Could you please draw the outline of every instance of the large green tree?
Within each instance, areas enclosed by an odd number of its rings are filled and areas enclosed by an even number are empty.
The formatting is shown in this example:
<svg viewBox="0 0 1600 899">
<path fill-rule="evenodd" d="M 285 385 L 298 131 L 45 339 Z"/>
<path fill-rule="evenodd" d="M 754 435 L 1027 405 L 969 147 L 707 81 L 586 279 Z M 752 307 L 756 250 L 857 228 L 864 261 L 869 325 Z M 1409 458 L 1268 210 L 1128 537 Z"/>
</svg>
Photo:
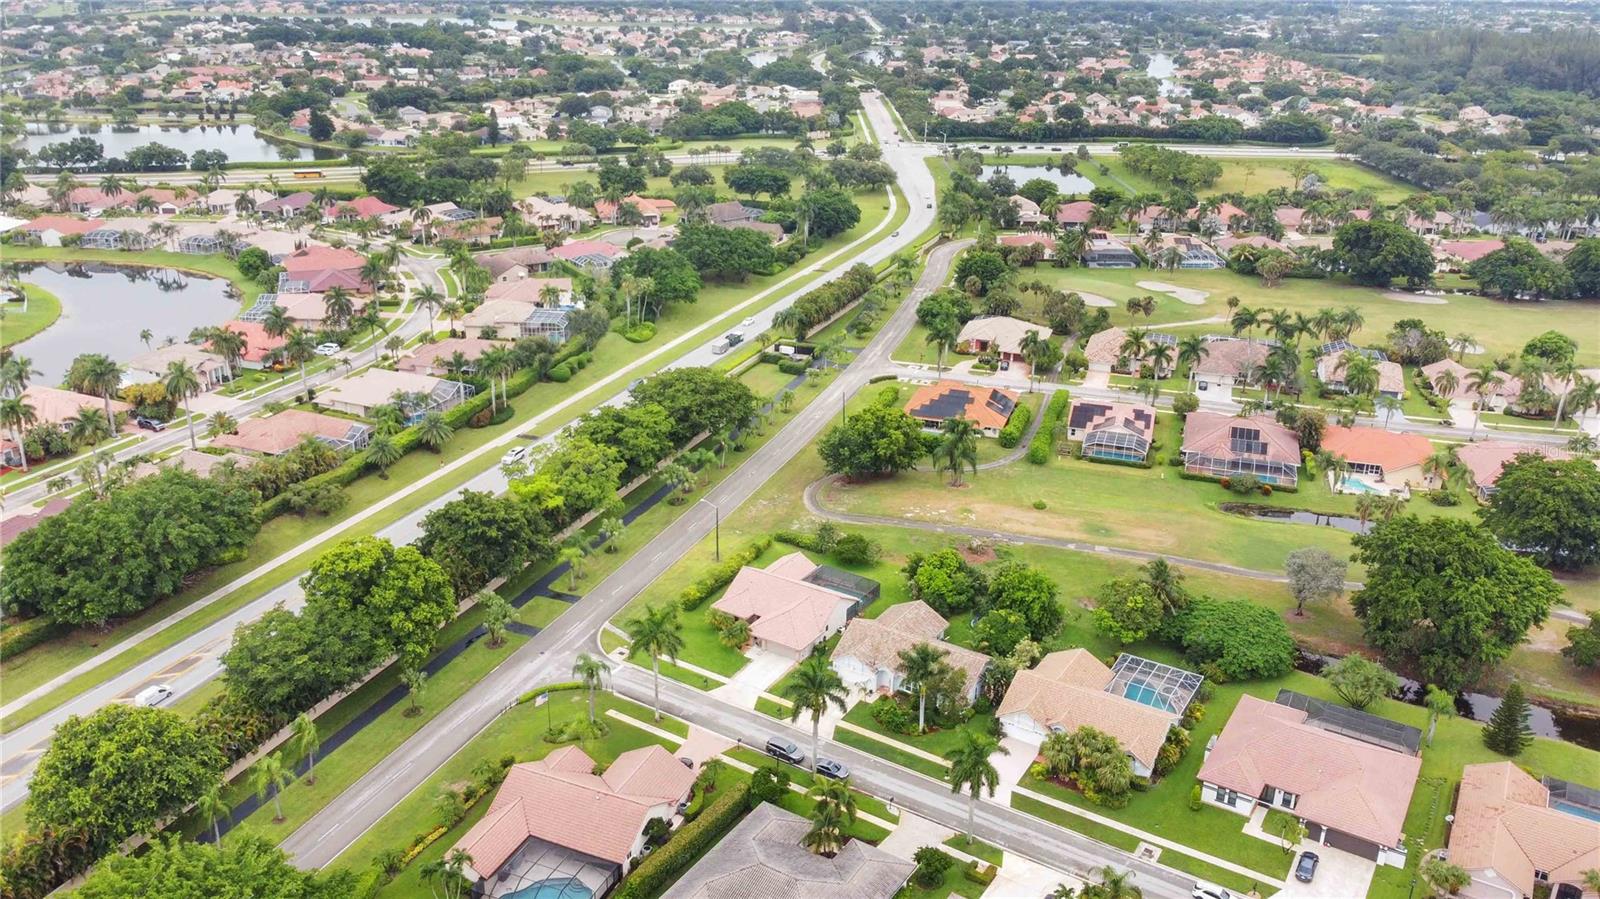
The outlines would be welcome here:
<svg viewBox="0 0 1600 899">
<path fill-rule="evenodd" d="M 169 710 L 111 704 L 87 717 L 72 716 L 59 725 L 31 780 L 26 815 L 30 828 L 84 832 L 97 851 L 106 852 L 133 835 L 148 832 L 162 819 L 183 809 L 216 780 L 225 765 L 220 750 L 187 719 Z"/>
<path fill-rule="evenodd" d="M 260 836 L 245 835 L 230 840 L 226 848 L 172 838 L 159 840 L 137 855 L 114 855 L 96 868 L 72 894 L 83 899 L 125 899 L 129 897 L 161 897 L 165 899 L 217 899 L 222 896 L 255 899 L 343 899 L 358 892 L 354 874 L 340 871 L 324 876 L 296 869 L 282 850 Z"/>
<path fill-rule="evenodd" d="M 634 402 L 623 406 L 603 406 L 583 417 L 574 428 L 573 433 L 613 449 L 624 463 L 623 478 L 630 480 L 650 470 L 673 450 L 673 423 L 666 409 L 655 403 Z"/>
<path fill-rule="evenodd" d="M 1544 621 L 1561 591 L 1552 578 L 1531 561 L 1503 548 L 1489 530 L 1468 521 L 1407 515 L 1381 522 L 1368 533 L 1354 538 L 1358 561 L 1367 567 L 1365 586 L 1351 600 L 1370 644 L 1429 681 L 1455 693 L 1475 683 L 1525 640 L 1529 629 Z"/>
<path fill-rule="evenodd" d="M 1600 561 L 1600 470 L 1593 462 L 1581 459 L 1553 460 L 1531 453 L 1520 455 L 1504 467 L 1488 506 L 1479 512 L 1484 523 L 1504 544 L 1517 547 L 1543 566 L 1564 569 L 1577 569 Z"/>
<path fill-rule="evenodd" d="M 1093 620 L 1099 630 L 1123 644 L 1140 641 L 1155 631 L 1161 626 L 1164 611 L 1163 605 L 1147 582 L 1140 578 L 1127 577 L 1113 579 L 1102 584 L 1096 595 Z"/>
<path fill-rule="evenodd" d="M 1359 283 L 1386 287 L 1398 277 L 1411 286 L 1421 286 L 1431 282 L 1435 264 L 1431 250 L 1423 239 L 1399 224 L 1390 221 L 1357 221 L 1345 223 L 1335 233 L 1333 252 L 1353 279 Z"/>
<path fill-rule="evenodd" d="M 588 512 L 612 504 L 616 499 L 625 465 L 615 449 L 574 434 L 563 441 L 527 476 L 511 483 L 513 495 L 558 526 L 569 524 Z"/>
<path fill-rule="evenodd" d="M 634 401 L 641 404 L 654 403 L 664 408 L 673 424 L 671 436 L 675 445 L 682 445 L 695 435 L 704 432 L 714 435 L 745 424 L 755 412 L 758 404 L 750 388 L 741 381 L 709 368 L 686 367 L 671 369 L 657 374 L 636 387 L 633 392 Z"/>
<path fill-rule="evenodd" d="M 227 651 L 222 655 L 224 681 L 228 694 L 277 722 L 310 708 L 328 696 L 359 681 L 387 654 L 385 642 L 379 637 L 376 626 L 364 617 L 312 609 L 298 615 L 279 607 L 238 628 Z"/>
<path fill-rule="evenodd" d="M 396 547 L 384 538 L 362 537 L 341 541 L 313 562 L 301 582 L 306 598 L 306 609 L 315 616 L 347 615 L 372 622 L 383 645 L 409 664 L 420 666 L 432 652 L 439 627 L 454 617 L 457 603 L 447 575 L 441 567 L 411 546 Z"/>
<path fill-rule="evenodd" d="M 464 597 L 474 593 L 495 578 L 513 574 L 529 562 L 549 554 L 542 520 L 529 505 L 512 498 L 467 489 L 456 499 L 430 512 L 422 522 L 422 533 L 416 543 L 418 549 L 442 568 L 450 579 L 455 596 Z"/>
<path fill-rule="evenodd" d="M 1173 623 L 1188 658 L 1194 663 L 1215 665 L 1218 673 L 1233 680 L 1280 677 L 1292 669 L 1297 649 L 1284 619 L 1273 610 L 1246 600 L 1217 601 L 1197 598 Z"/>
<path fill-rule="evenodd" d="M 925 602 L 946 617 L 973 610 L 984 601 L 988 590 L 987 580 L 983 572 L 968 563 L 956 550 L 947 548 L 926 555 L 912 553 L 903 569 L 907 577 L 909 591 L 912 597 Z"/>
<path fill-rule="evenodd" d="M 856 479 L 873 475 L 891 474 L 910 469 L 926 454 L 922 430 L 918 422 L 902 409 L 892 406 L 872 405 L 853 414 L 843 423 L 835 425 L 824 434 L 819 444 L 819 453 L 828 471 Z"/>
<path fill-rule="evenodd" d="M 990 608 L 1016 611 L 1026 620 L 1032 638 L 1040 641 L 1047 640 L 1060 627 L 1062 615 L 1057 586 L 1041 569 L 1021 561 L 1008 561 L 1000 564 L 989 577 L 988 604 Z"/>
<path fill-rule="evenodd" d="M 1528 241 L 1512 238 L 1502 247 L 1469 264 L 1465 271 L 1485 291 L 1505 299 L 1532 298 L 1563 298 L 1573 295 L 1575 288 L 1572 275 L 1562 264 L 1546 256 Z"/>
<path fill-rule="evenodd" d="M 620 287 L 628 275 L 636 279 L 648 279 L 648 288 L 640 297 L 650 318 L 658 315 L 671 303 L 694 303 L 703 285 L 699 274 L 690 260 L 673 248 L 639 247 L 617 263 L 612 270 L 613 285 Z"/>
</svg>

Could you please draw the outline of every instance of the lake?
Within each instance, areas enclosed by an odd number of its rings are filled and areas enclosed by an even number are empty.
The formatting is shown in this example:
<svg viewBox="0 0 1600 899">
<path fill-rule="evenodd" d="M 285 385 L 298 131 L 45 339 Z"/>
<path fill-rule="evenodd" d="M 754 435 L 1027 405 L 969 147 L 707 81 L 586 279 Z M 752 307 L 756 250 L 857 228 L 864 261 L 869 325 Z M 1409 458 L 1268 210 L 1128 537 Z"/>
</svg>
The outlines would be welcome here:
<svg viewBox="0 0 1600 899">
<path fill-rule="evenodd" d="M 986 180 L 997 170 L 1003 170 L 1019 187 L 1031 179 L 1042 178 L 1054 183 L 1063 194 L 1086 194 L 1096 186 L 1090 179 L 1078 174 L 1063 175 L 1058 168 L 1035 165 L 1008 165 L 1003 168 L 986 164 L 982 169 L 981 177 Z"/>
<path fill-rule="evenodd" d="M 1162 53 L 1157 53 L 1152 55 L 1146 69 L 1146 74 L 1160 82 L 1159 91 L 1162 96 L 1172 96 L 1186 93 L 1174 76 L 1177 70 L 1176 64 L 1172 58 Z"/>
<path fill-rule="evenodd" d="M 255 162 L 280 160 L 279 145 L 260 137 L 253 126 L 245 124 L 144 125 L 120 127 L 109 125 L 51 125 L 31 122 L 21 144 L 33 153 L 50 144 L 63 142 L 81 136 L 88 136 L 101 144 L 107 157 L 123 157 L 129 150 L 154 142 L 192 154 L 198 150 L 222 150 L 231 162 Z M 295 148 L 298 158 L 330 159 L 339 156 L 336 152 L 320 149 Z"/>
<path fill-rule="evenodd" d="M 755 68 L 762 68 L 770 64 L 780 58 L 780 54 L 772 50 L 758 50 L 753 52 L 746 54 L 747 58 Z"/>
<path fill-rule="evenodd" d="M 22 281 L 34 284 L 61 299 L 61 317 L 44 331 L 12 347 L 17 355 L 28 357 L 41 373 L 37 383 L 60 385 L 73 359 L 82 353 L 103 352 L 122 363 L 148 350 L 138 335 L 146 328 L 153 332 L 151 347 L 158 347 L 169 337 L 183 342 L 194 328 L 221 324 L 238 314 L 239 302 L 231 296 L 232 286 L 228 281 L 170 270 L 100 264 L 19 264 Z"/>
</svg>

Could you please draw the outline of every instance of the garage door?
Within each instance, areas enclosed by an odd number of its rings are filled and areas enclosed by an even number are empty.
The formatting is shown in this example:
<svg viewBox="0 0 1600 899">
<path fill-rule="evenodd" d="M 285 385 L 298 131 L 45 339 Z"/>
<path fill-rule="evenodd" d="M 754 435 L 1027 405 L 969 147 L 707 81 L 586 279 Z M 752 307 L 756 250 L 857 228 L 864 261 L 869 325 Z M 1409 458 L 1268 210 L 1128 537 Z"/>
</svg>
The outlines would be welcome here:
<svg viewBox="0 0 1600 899">
<path fill-rule="evenodd" d="M 1334 830 L 1328 829 L 1325 841 L 1329 846 L 1358 856 L 1371 861 L 1376 861 L 1378 856 L 1379 848 L 1376 844 L 1360 838 Z"/>
</svg>

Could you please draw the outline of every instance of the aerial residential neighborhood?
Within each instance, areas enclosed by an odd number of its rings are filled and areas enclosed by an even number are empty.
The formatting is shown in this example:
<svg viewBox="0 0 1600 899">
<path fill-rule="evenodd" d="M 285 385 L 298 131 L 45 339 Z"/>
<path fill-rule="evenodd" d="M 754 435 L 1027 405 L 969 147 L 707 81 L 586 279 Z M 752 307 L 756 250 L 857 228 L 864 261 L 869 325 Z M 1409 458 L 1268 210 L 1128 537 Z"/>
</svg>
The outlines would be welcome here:
<svg viewBox="0 0 1600 899">
<path fill-rule="evenodd" d="M 7 899 L 469 899 L 1600 899 L 1600 4 L 1504 0 L 1327 4 L 741 2 L 656 4 L 371 0 L 13 0 L 0 19 L 0 892 Z"/>
</svg>

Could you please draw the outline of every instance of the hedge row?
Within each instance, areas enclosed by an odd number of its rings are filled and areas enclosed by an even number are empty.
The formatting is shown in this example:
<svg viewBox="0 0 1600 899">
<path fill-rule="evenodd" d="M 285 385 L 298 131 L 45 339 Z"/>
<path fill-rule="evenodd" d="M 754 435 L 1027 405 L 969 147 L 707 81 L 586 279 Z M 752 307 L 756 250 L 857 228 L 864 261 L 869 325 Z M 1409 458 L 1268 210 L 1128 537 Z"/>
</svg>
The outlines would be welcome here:
<svg viewBox="0 0 1600 899">
<path fill-rule="evenodd" d="M 1027 455 L 1027 462 L 1038 465 L 1046 464 L 1054 449 L 1061 422 L 1066 416 L 1070 400 L 1068 391 L 1060 390 L 1053 395 L 1046 409 L 1040 426 L 1030 443 Z"/>
<path fill-rule="evenodd" d="M 11 658 L 61 634 L 63 630 L 46 616 L 40 615 L 36 617 L 8 624 L 0 631 L 0 660 Z"/>
<path fill-rule="evenodd" d="M 748 810 L 750 786 L 749 780 L 742 780 L 735 785 L 724 788 L 725 792 L 693 821 L 682 825 L 669 841 L 646 857 L 619 886 L 614 895 L 615 899 L 638 899 L 659 895 L 672 880 L 726 834 Z"/>
<path fill-rule="evenodd" d="M 1018 405 L 1014 410 L 1012 415 L 1006 424 L 1001 430 L 998 437 L 999 444 L 1005 448 L 1014 448 L 1019 444 L 1032 419 L 1032 408 L 1026 405 Z"/>
<path fill-rule="evenodd" d="M 731 583 L 743 566 L 751 563 L 771 547 L 772 537 L 763 537 L 709 569 L 696 581 L 681 592 L 679 598 L 680 607 L 687 612 L 697 609 L 714 593 Z"/>
</svg>

